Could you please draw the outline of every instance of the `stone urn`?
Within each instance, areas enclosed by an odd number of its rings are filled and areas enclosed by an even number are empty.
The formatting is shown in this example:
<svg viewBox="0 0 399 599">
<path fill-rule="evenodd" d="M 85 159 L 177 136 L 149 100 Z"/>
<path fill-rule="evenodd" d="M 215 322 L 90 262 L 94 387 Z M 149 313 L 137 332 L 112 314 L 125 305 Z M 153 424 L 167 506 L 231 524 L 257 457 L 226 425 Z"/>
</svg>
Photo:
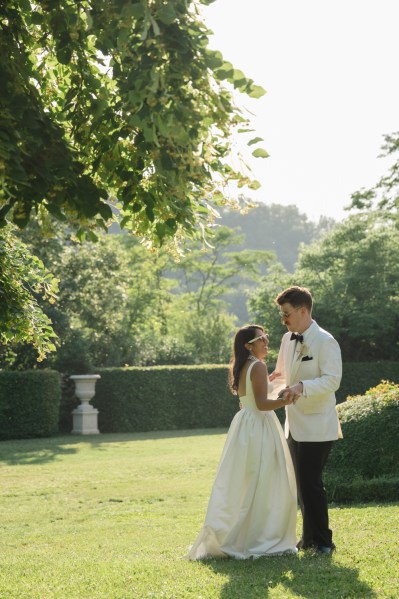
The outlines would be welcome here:
<svg viewBox="0 0 399 599">
<path fill-rule="evenodd" d="M 71 375 L 69 378 L 75 382 L 75 394 L 78 399 L 80 399 L 81 403 L 77 408 L 72 411 L 73 419 L 73 427 L 72 434 L 80 434 L 84 435 L 93 434 L 99 434 L 98 425 L 98 410 L 93 407 L 89 402 L 94 397 L 96 381 L 102 377 L 97 374 L 88 374 L 86 375 Z"/>
</svg>

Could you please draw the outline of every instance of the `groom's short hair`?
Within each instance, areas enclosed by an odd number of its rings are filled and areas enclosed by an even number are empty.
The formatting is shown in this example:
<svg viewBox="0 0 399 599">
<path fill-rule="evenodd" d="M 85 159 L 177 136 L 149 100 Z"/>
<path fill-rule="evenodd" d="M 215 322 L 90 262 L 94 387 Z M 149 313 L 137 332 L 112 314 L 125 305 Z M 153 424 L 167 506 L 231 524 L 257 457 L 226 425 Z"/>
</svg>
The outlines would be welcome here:
<svg viewBox="0 0 399 599">
<path fill-rule="evenodd" d="M 275 299 L 275 304 L 281 305 L 285 303 L 289 303 L 295 308 L 303 306 L 307 308 L 311 313 L 313 304 L 313 298 L 308 288 L 296 286 L 293 286 L 286 289 L 279 294 Z"/>
</svg>

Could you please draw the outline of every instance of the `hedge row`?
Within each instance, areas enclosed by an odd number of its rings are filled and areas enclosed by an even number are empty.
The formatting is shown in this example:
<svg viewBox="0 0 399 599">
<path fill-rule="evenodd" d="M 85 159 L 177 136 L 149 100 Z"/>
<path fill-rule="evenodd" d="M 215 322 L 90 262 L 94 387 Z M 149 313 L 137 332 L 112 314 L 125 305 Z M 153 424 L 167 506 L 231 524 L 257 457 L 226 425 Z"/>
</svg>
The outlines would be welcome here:
<svg viewBox="0 0 399 599">
<path fill-rule="evenodd" d="M 99 409 L 99 427 L 101 432 L 127 432 L 192 428 L 227 427 L 238 408 L 237 399 L 232 396 L 227 386 L 227 367 L 223 365 L 207 366 L 163 366 L 148 368 L 116 368 L 95 370 L 103 377 L 97 382 L 96 395 L 92 404 Z M 60 407 L 60 375 L 51 371 L 33 371 L 29 372 L 0 372 L 0 439 L 4 439 L 51 435 L 57 432 L 70 432 L 72 428 L 72 411 L 79 403 L 74 396 L 74 386 L 65 375 L 62 384 L 62 399 Z M 383 379 L 399 382 L 399 364 L 392 362 L 358 363 L 344 364 L 343 380 L 336 397 L 340 403 L 349 395 L 360 394 Z"/>
<path fill-rule="evenodd" d="M 92 403 L 99 411 L 99 428 L 101 432 L 122 432 L 221 427 L 227 427 L 238 409 L 238 400 L 230 392 L 227 385 L 227 366 L 213 366 L 162 366 L 149 368 L 103 369 L 96 370 L 102 376 L 96 386 L 96 395 Z"/>
<path fill-rule="evenodd" d="M 374 502 L 388 502 L 393 501 L 397 502 L 399 499 L 399 477 L 380 477 L 372 479 L 356 479 L 351 482 L 345 482 L 339 479 L 329 479 L 327 474 L 325 482 L 328 497 L 330 503 L 351 503 Z"/>
<path fill-rule="evenodd" d="M 96 370 L 103 377 L 97 382 L 95 398 L 92 403 L 99 409 L 99 427 L 101 432 L 126 432 L 191 428 L 227 427 L 238 408 L 238 402 L 231 394 L 227 386 L 228 368 L 223 365 L 213 366 L 163 366 L 147 368 L 132 367 L 124 369 L 114 368 Z M 392 362 L 374 363 L 353 363 L 344 365 L 342 383 L 337 395 L 338 402 L 344 401 L 348 395 L 361 394 L 384 378 L 399 383 L 399 364 Z"/>
<path fill-rule="evenodd" d="M 57 372 L 49 371 L 32 370 L 23 372 L 0 372 L 0 440 L 36 437 L 48 437 L 58 432 L 58 426 L 61 396 L 60 376 Z"/>
</svg>

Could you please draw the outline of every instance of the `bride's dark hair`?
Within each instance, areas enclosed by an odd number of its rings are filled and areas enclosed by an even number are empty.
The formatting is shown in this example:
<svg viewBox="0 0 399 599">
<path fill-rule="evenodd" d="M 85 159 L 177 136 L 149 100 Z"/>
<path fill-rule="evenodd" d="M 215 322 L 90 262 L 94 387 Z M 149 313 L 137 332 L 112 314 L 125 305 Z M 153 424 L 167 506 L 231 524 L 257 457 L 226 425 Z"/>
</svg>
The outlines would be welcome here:
<svg viewBox="0 0 399 599">
<path fill-rule="evenodd" d="M 236 334 L 234 339 L 229 371 L 229 386 L 233 394 L 237 396 L 238 390 L 240 373 L 250 354 L 250 351 L 245 346 L 245 344 L 255 337 L 258 329 L 264 332 L 264 328 L 260 325 L 252 324 L 240 328 Z"/>
</svg>

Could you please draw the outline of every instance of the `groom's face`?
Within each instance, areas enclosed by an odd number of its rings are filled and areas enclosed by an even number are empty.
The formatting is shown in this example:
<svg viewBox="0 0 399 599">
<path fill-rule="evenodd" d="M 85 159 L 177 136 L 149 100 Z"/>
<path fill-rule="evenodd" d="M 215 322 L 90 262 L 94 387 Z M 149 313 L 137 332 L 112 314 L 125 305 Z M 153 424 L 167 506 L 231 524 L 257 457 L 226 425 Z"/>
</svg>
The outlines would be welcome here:
<svg viewBox="0 0 399 599">
<path fill-rule="evenodd" d="M 294 308 L 290 303 L 286 302 L 280 306 L 280 315 L 282 321 L 290 332 L 294 332 L 303 333 L 303 316 L 304 308 L 300 307 Z"/>
</svg>

